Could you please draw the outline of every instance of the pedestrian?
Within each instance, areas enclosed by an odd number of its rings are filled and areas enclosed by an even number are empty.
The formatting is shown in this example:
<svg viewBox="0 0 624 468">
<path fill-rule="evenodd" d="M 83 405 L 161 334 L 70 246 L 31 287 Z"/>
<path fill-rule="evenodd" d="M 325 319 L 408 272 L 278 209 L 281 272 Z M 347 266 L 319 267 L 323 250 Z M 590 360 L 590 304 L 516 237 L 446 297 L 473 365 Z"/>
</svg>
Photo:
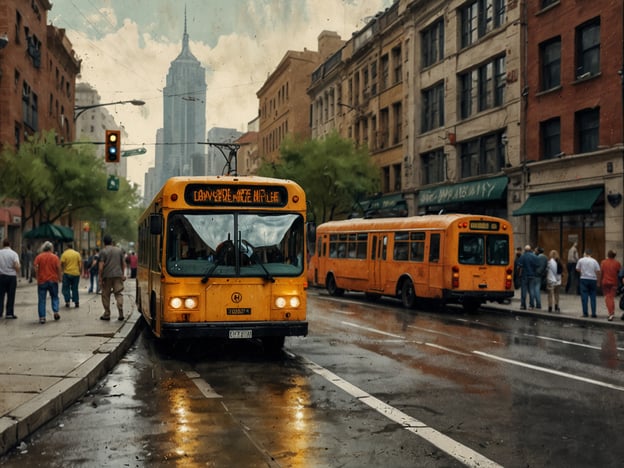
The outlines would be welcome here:
<svg viewBox="0 0 624 468">
<path fill-rule="evenodd" d="M 128 256 L 130 268 L 130 278 L 136 278 L 138 266 L 138 258 L 135 252 L 134 251 L 130 251 Z"/>
<path fill-rule="evenodd" d="M 105 235 L 103 239 L 105 247 L 100 253 L 99 270 L 99 281 L 104 312 L 100 319 L 106 321 L 110 320 L 110 297 L 112 292 L 114 294 L 118 312 L 118 320 L 124 320 L 123 303 L 123 296 L 124 282 L 126 278 L 124 272 L 125 267 L 124 254 L 120 248 L 112 245 L 112 239 L 109 235 Z"/>
<path fill-rule="evenodd" d="M 577 261 L 576 270 L 579 274 L 580 278 L 580 290 L 582 306 L 583 316 L 588 318 L 588 299 L 591 306 L 592 318 L 596 318 L 596 296 L 597 288 L 600 272 L 600 266 L 596 260 L 591 255 L 591 249 L 585 249 L 584 256 Z"/>
<path fill-rule="evenodd" d="M 62 254 L 60 259 L 63 272 L 62 281 L 62 293 L 65 300 L 65 307 L 70 308 L 70 300 L 74 302 L 76 308 L 79 308 L 79 284 L 83 266 L 82 258 L 79 252 L 73 249 L 73 244 L 69 243 L 67 248 Z"/>
<path fill-rule="evenodd" d="M 553 312 L 553 307 L 555 312 L 560 313 L 559 302 L 559 291 L 561 284 L 563 267 L 556 250 L 551 250 L 549 256 L 547 268 L 547 280 L 548 302 L 548 312 Z"/>
<path fill-rule="evenodd" d="M 88 268 L 90 279 L 90 285 L 87 293 L 92 293 L 95 291 L 98 295 L 100 292 L 100 287 L 98 279 L 99 273 L 99 248 L 94 248 L 92 255 L 88 258 L 89 268 Z"/>
<path fill-rule="evenodd" d="M 577 242 L 574 242 L 568 251 L 567 260 L 567 271 L 568 275 L 565 289 L 566 295 L 570 290 L 573 286 L 577 290 L 577 294 L 579 290 L 578 272 L 577 274 L 576 265 L 579 259 L 579 256 L 577 246 Z"/>
<path fill-rule="evenodd" d="M 539 277 L 539 290 L 546 290 L 547 280 L 546 282 L 547 272 L 547 267 L 549 259 L 544 253 L 544 248 L 537 246 L 534 254 L 538 257 L 538 265 L 536 269 L 536 276 Z"/>
<path fill-rule="evenodd" d="M 84 250 L 86 249 L 82 249 L 81 253 L 82 263 L 82 274 L 81 276 L 86 279 L 90 278 L 89 277 L 89 260 L 88 253 Z"/>
<path fill-rule="evenodd" d="M 514 289 L 519 289 L 521 286 L 521 269 L 519 260 L 522 255 L 522 247 L 517 247 L 515 252 L 516 254 L 514 262 L 514 272 L 513 277 L 514 285 Z"/>
<path fill-rule="evenodd" d="M 606 259 L 602 260 L 600 265 L 601 279 L 601 287 L 608 313 L 608 320 L 612 321 L 614 317 L 615 307 L 615 298 L 618 287 L 618 277 L 620 270 L 622 267 L 619 261 L 615 260 L 616 252 L 612 250 L 609 250 Z"/>
<path fill-rule="evenodd" d="M 34 259 L 34 268 L 37 280 L 38 288 L 38 310 L 39 322 L 43 325 L 46 321 L 46 296 L 49 291 L 51 301 L 51 305 L 55 320 L 60 320 L 59 309 L 59 303 L 58 286 L 61 281 L 62 273 L 61 261 L 53 251 L 53 246 L 51 242 L 47 241 L 43 244 L 41 253 Z"/>
<path fill-rule="evenodd" d="M 14 312 L 14 308 L 17 286 L 17 277 L 20 271 L 20 264 L 19 255 L 11 248 L 9 238 L 3 239 L 3 247 L 0 251 L 0 317 L 4 315 L 5 297 L 6 295 L 6 319 L 16 319 L 17 317 Z"/>
<path fill-rule="evenodd" d="M 29 244 L 24 251 L 23 249 L 21 266 L 22 276 L 27 279 L 29 283 L 32 283 L 33 277 L 33 269 L 32 264 L 34 257 L 32 250 L 32 248 Z"/>
<path fill-rule="evenodd" d="M 536 303 L 536 299 L 533 288 L 531 290 L 531 284 L 535 277 L 535 270 L 537 266 L 537 258 L 530 245 L 525 245 L 524 252 L 518 260 L 521 273 L 521 309 L 525 311 L 527 307 L 526 300 L 527 292 L 529 297 L 529 308 L 533 309 Z"/>
</svg>

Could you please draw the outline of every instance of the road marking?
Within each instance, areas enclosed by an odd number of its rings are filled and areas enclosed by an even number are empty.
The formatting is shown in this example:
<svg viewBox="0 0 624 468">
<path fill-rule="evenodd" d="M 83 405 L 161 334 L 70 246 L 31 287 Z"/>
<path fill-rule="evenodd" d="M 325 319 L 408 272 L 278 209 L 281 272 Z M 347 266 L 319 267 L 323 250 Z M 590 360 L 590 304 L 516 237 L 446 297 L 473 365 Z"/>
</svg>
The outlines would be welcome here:
<svg viewBox="0 0 624 468">
<path fill-rule="evenodd" d="M 435 344 L 426 342 L 425 341 L 424 345 L 442 350 L 448 352 L 458 354 L 464 356 L 470 356 L 470 353 L 466 353 L 450 348 Z"/>
<path fill-rule="evenodd" d="M 539 335 L 535 335 L 524 333 L 525 336 L 538 338 L 542 340 L 551 341 L 560 343 L 570 345 L 588 348 L 597 350 L 601 350 L 603 347 L 581 343 L 553 338 Z M 624 348 L 616 347 L 615 349 L 619 351 L 624 351 Z"/>
<path fill-rule="evenodd" d="M 490 359 L 496 360 L 510 364 L 560 376 L 566 378 L 604 387 L 620 391 L 624 391 L 624 387 L 588 378 L 582 377 L 567 373 L 534 365 L 501 357 L 478 351 L 473 351 L 474 354 Z"/>
<path fill-rule="evenodd" d="M 383 402 L 328 370 L 305 358 L 300 357 L 308 368 L 328 381 L 384 416 L 400 425 L 405 429 L 420 437 L 469 467 L 500 467 L 500 465 L 477 452 L 465 446 L 418 420 Z"/>
<path fill-rule="evenodd" d="M 343 321 L 340 321 L 342 324 L 367 331 L 384 335 L 403 340 L 404 338 L 403 336 L 390 333 L 386 332 L 376 329 L 355 324 L 355 323 Z"/>
<path fill-rule="evenodd" d="M 187 377 L 191 379 L 203 395 L 207 398 L 222 398 L 222 396 L 215 391 L 204 379 L 202 379 L 198 373 L 193 371 L 188 371 L 184 373 L 186 373 Z"/>
</svg>

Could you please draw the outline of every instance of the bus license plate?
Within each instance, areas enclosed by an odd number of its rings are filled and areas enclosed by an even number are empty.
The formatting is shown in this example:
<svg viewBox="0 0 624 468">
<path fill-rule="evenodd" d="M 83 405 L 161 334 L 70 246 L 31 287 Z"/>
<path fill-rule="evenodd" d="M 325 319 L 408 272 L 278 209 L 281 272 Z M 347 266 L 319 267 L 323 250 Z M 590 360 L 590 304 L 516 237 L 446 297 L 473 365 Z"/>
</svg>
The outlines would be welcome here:
<svg viewBox="0 0 624 468">
<path fill-rule="evenodd" d="M 232 339 L 248 339 L 252 338 L 252 330 L 229 330 L 229 338 Z"/>
</svg>

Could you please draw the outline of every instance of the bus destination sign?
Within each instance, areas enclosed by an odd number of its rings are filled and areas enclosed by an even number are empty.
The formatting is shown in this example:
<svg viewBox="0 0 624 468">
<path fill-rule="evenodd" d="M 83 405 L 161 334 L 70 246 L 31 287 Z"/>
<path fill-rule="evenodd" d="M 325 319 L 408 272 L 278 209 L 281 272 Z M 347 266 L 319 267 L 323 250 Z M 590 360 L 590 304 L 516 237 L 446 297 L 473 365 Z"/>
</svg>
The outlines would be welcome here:
<svg viewBox="0 0 624 468">
<path fill-rule="evenodd" d="M 188 205 L 199 206 L 237 206 L 241 207 L 245 206 L 260 207 L 282 207 L 286 206 L 288 199 L 288 193 L 286 188 L 282 186 L 236 185 L 193 184 L 188 184 L 185 189 L 185 200 Z"/>
<path fill-rule="evenodd" d="M 469 228 L 472 230 L 499 231 L 499 223 L 492 221 L 469 221 Z"/>
</svg>

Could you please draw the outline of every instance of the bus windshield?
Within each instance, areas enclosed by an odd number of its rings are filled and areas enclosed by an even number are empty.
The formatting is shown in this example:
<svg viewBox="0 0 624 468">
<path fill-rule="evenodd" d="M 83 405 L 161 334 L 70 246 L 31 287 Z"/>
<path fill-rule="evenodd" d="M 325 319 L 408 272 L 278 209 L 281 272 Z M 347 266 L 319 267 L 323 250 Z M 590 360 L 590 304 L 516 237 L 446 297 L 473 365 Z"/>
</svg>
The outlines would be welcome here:
<svg viewBox="0 0 624 468">
<path fill-rule="evenodd" d="M 505 235 L 492 234 L 488 235 L 480 234 L 461 234 L 459 237 L 459 263 L 470 265 L 483 265 L 486 261 L 488 265 L 507 265 L 509 262 L 509 237 Z"/>
<path fill-rule="evenodd" d="M 170 213 L 167 224 L 166 269 L 173 276 L 228 277 L 236 276 L 245 277 L 261 277 L 270 278 L 282 276 L 297 276 L 303 272 L 304 234 L 304 221 L 301 215 L 293 213 L 268 212 L 264 213 L 226 212 L 198 212 L 186 211 Z"/>
</svg>

